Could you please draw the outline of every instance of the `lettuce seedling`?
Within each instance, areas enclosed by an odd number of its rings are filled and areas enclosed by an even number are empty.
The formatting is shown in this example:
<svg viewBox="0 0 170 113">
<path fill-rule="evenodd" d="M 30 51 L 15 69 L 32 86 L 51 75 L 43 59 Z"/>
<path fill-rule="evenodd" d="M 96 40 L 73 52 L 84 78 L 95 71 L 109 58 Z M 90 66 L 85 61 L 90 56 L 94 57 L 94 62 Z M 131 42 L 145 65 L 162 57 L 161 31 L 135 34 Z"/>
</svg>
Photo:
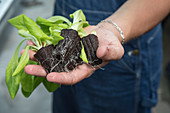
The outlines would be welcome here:
<svg viewBox="0 0 170 113">
<path fill-rule="evenodd" d="M 78 35 L 77 36 L 81 39 L 76 41 L 74 46 L 80 48 L 78 49 L 69 49 L 71 50 L 64 49 L 68 54 L 70 50 L 71 52 L 70 53 L 78 55 L 79 56 L 75 59 L 73 55 L 71 55 L 67 54 L 65 58 L 68 60 L 68 59 L 72 59 L 69 63 L 65 61 L 65 64 L 67 68 L 67 70 L 72 70 L 76 65 L 73 66 L 74 62 L 72 61 L 80 62 L 82 60 L 84 62 L 88 63 L 89 60 L 91 64 L 92 64 L 96 57 L 95 55 L 91 55 L 95 57 L 90 57 L 89 58 L 90 54 L 97 54 L 95 53 L 91 53 L 87 45 L 84 46 L 84 42 L 85 40 L 83 37 L 87 36 L 87 34 L 83 28 L 89 26 L 88 21 L 86 21 L 86 18 L 82 10 L 78 10 L 71 14 L 70 13 L 70 17 L 74 20 L 72 22 L 68 19 L 62 16 L 54 16 L 47 19 L 46 19 L 39 17 L 36 18 L 36 22 L 30 18 L 23 14 L 8 20 L 12 25 L 18 29 L 18 34 L 24 38 L 17 47 L 6 69 L 6 82 L 11 98 L 14 99 L 16 95 L 20 85 L 21 85 L 22 92 L 25 97 L 29 97 L 31 94 L 40 83 L 44 83 L 43 84 L 48 91 L 51 92 L 55 91 L 61 85 L 53 83 L 47 81 L 46 78 L 37 77 L 35 76 L 29 75 L 24 72 L 24 67 L 27 65 L 32 64 L 36 64 L 38 65 L 39 63 L 29 60 L 29 49 L 30 49 L 40 54 L 40 50 L 44 49 L 44 48 L 48 50 L 48 49 L 52 50 L 51 52 L 54 56 L 57 54 L 53 54 L 57 51 L 56 47 L 60 48 L 59 43 L 63 48 L 67 47 L 61 44 L 64 44 L 61 42 L 69 42 L 67 41 L 63 41 L 70 38 L 63 37 L 66 35 L 61 35 L 61 33 L 65 28 L 65 30 L 70 29 L 69 31 L 74 32 L 74 30 L 76 31 Z M 24 41 L 27 41 L 30 40 L 35 44 L 33 45 L 27 45 L 26 44 L 24 53 L 20 56 L 19 55 L 18 56 L 21 45 Z M 56 66 L 60 64 L 61 60 L 56 64 L 55 64 L 53 68 L 48 71 L 51 72 Z M 98 46 L 92 46 L 95 47 L 96 48 L 92 50 L 92 52 L 96 51 L 96 50 Z M 89 41 L 93 41 L 94 40 L 90 40 L 88 37 L 88 41 Z M 91 42 L 90 45 L 91 47 L 93 43 Z M 83 38 L 83 41 L 82 40 L 81 38 Z M 97 43 L 94 44 L 98 44 L 98 41 Z M 78 43 L 79 47 L 77 45 Z M 58 56 L 55 57 L 58 58 Z M 94 66 L 96 65 L 91 65 Z"/>
</svg>

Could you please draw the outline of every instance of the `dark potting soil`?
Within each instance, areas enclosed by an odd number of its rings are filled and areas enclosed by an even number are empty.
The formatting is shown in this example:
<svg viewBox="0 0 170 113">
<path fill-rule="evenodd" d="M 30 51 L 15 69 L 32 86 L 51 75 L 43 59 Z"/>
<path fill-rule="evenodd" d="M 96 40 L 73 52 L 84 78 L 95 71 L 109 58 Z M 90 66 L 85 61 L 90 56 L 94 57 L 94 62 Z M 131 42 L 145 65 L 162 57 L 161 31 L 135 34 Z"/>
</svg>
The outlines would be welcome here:
<svg viewBox="0 0 170 113">
<path fill-rule="evenodd" d="M 57 45 L 53 46 L 54 45 L 49 45 L 38 50 L 36 54 L 34 56 L 44 68 L 45 69 L 47 73 L 54 72 L 67 72 L 71 71 L 77 67 L 77 66 L 82 64 L 83 63 L 84 63 L 80 57 L 82 47 L 81 42 L 82 39 L 82 41 L 87 57 L 89 64 L 94 67 L 97 66 L 102 63 L 102 60 L 97 58 L 96 53 L 98 46 L 98 39 L 96 35 L 90 34 L 85 37 L 83 37 L 81 40 L 80 36 L 79 37 L 78 32 L 72 29 L 63 29 L 61 32 L 61 36 L 65 38 L 59 42 Z"/>
<path fill-rule="evenodd" d="M 82 41 L 85 51 L 88 61 L 88 63 L 94 67 L 97 66 L 102 63 L 102 60 L 98 58 L 97 58 L 96 54 L 98 46 L 99 45 L 97 36 L 93 34 L 90 34 L 82 38 Z"/>
</svg>

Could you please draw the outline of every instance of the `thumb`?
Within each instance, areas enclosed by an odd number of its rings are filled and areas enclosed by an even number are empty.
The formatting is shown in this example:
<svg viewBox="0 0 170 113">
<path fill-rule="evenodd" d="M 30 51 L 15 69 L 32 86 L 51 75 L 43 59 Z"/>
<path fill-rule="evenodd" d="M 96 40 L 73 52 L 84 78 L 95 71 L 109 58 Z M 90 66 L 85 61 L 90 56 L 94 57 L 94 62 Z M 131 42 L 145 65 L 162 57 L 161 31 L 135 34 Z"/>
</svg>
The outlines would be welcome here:
<svg viewBox="0 0 170 113">
<path fill-rule="evenodd" d="M 107 54 L 108 50 L 108 47 L 104 46 L 99 46 L 97 50 L 97 57 L 101 59 L 103 59 L 106 55 L 107 57 L 108 52 Z"/>
<path fill-rule="evenodd" d="M 122 46 L 117 46 L 109 45 L 107 46 L 99 46 L 97 50 L 97 57 L 104 60 L 117 60 L 121 59 L 122 55 L 123 57 L 124 51 L 124 50 Z"/>
</svg>

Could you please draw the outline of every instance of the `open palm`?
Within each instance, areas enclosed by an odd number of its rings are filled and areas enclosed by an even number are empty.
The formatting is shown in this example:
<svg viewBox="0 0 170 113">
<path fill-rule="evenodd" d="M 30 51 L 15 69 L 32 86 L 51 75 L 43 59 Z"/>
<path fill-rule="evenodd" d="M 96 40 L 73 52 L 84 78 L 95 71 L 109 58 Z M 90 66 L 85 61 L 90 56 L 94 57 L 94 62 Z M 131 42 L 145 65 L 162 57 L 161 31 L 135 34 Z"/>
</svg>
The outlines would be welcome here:
<svg viewBox="0 0 170 113">
<path fill-rule="evenodd" d="M 77 68 L 70 72 L 59 72 L 61 73 L 56 72 L 52 72 L 48 74 L 46 72 L 42 66 L 40 65 L 27 65 L 25 68 L 25 72 L 32 75 L 46 77 L 48 81 L 60 84 L 72 85 L 88 77 L 97 69 L 104 66 L 111 60 L 116 60 L 120 59 L 123 55 L 124 54 L 124 50 L 123 47 L 118 39 L 113 32 L 110 31 L 106 29 L 95 26 L 89 26 L 85 28 L 86 32 L 89 33 L 93 30 L 95 30 L 97 34 L 99 42 L 99 46 L 97 52 L 97 57 L 102 59 L 103 61 L 103 63 L 98 67 L 94 68 L 86 64 L 79 65 Z M 34 57 L 35 52 L 30 50 L 29 52 L 30 54 L 30 59 L 35 60 L 36 60 Z M 29 41 L 28 44 L 33 44 L 33 43 Z"/>
</svg>

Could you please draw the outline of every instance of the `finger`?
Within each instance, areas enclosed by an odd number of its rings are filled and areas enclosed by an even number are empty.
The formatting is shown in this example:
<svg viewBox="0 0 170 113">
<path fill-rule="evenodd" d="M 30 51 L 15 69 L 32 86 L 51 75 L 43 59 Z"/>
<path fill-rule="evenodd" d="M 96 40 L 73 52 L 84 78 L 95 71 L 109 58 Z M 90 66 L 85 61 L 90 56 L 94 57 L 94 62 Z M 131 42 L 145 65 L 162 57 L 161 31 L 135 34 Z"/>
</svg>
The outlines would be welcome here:
<svg viewBox="0 0 170 113">
<path fill-rule="evenodd" d="M 27 45 L 35 45 L 30 39 L 28 42 L 27 40 Z"/>
<path fill-rule="evenodd" d="M 107 45 L 109 46 L 102 46 L 97 49 L 97 57 L 102 59 L 105 60 L 109 61 L 110 60 L 116 60 L 120 59 L 123 55 L 124 54 L 124 50 L 122 46 L 121 45 L 119 46 Z"/>
<path fill-rule="evenodd" d="M 107 54 L 108 50 L 106 49 L 109 49 L 105 46 L 100 46 L 102 47 L 98 47 L 97 52 L 98 53 L 96 53 L 98 58 L 103 59 Z"/>
<path fill-rule="evenodd" d="M 84 79 L 85 78 L 89 77 L 94 71 L 95 70 L 86 64 L 84 64 L 79 66 L 78 67 L 78 68 L 68 73 L 64 72 L 60 73 L 54 72 L 50 73 L 47 75 L 47 79 L 48 81 L 60 84 L 71 85 L 75 84 L 80 81 Z"/>
<path fill-rule="evenodd" d="M 35 52 L 31 50 L 29 50 L 29 58 L 30 60 L 37 61 L 34 56 L 36 52 Z M 21 52 L 22 55 L 25 50 L 24 48 Z"/>
<path fill-rule="evenodd" d="M 43 67 L 40 65 L 27 65 L 26 67 L 25 65 L 24 71 L 28 74 L 38 76 L 45 77 L 47 74 Z"/>
</svg>

